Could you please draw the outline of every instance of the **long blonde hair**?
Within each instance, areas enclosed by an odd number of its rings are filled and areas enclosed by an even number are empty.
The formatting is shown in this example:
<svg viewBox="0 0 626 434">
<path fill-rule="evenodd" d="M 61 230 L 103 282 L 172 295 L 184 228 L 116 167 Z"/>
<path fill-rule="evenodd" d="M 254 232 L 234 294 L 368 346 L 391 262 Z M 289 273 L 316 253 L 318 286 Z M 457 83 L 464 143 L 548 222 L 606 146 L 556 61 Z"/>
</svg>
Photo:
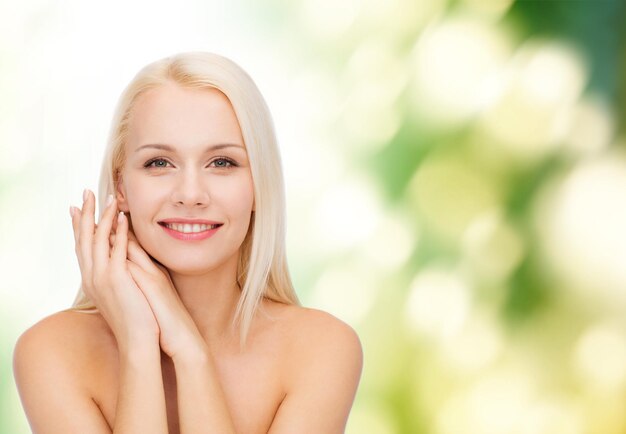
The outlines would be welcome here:
<svg viewBox="0 0 626 434">
<path fill-rule="evenodd" d="M 245 344 L 253 317 L 263 297 L 282 303 L 300 305 L 292 284 L 287 265 L 285 247 L 285 197 L 281 160 L 273 123 L 267 104 L 254 82 L 242 68 L 228 58 L 209 52 L 192 51 L 180 53 L 152 62 L 141 69 L 123 91 L 116 106 L 101 169 L 98 193 L 99 212 L 100 218 L 105 207 L 104 201 L 109 194 L 114 194 L 119 172 L 125 163 L 125 144 L 128 131 L 129 115 L 137 98 L 150 89 L 173 82 L 183 87 L 200 89 L 215 88 L 224 93 L 230 101 L 237 117 L 248 155 L 254 187 L 255 210 L 252 214 L 249 230 L 242 244 L 237 273 L 237 281 L 242 292 L 231 326 L 240 325 L 240 345 Z M 96 307 L 80 288 L 70 310 L 93 311 Z"/>
</svg>

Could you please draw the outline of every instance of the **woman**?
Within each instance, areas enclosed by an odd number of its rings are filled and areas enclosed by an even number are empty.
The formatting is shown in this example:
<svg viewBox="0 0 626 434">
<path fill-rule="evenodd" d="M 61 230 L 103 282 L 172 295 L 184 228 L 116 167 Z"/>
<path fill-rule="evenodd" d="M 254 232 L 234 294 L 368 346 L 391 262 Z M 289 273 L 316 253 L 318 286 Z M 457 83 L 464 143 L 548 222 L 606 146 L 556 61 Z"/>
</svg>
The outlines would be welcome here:
<svg viewBox="0 0 626 434">
<path fill-rule="evenodd" d="M 95 225 L 95 195 L 85 189 L 83 205 L 70 210 L 82 283 L 73 307 L 45 318 L 20 335 L 14 354 L 14 373 L 22 402 L 33 433 L 247 433 L 343 433 L 362 370 L 362 349 L 354 329 L 327 313 L 299 306 L 287 269 L 284 244 L 284 198 L 280 158 L 268 108 L 251 78 L 234 62 L 212 53 L 188 52 L 165 58 L 144 67 L 124 90 L 116 110 L 101 173 L 99 219 Z"/>
</svg>

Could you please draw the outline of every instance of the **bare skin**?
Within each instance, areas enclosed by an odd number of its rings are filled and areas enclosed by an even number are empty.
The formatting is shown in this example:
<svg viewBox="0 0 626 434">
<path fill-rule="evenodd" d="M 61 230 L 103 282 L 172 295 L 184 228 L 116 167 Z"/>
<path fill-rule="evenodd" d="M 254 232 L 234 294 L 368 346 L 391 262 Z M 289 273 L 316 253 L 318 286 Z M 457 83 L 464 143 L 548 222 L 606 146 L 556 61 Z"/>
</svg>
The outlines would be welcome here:
<svg viewBox="0 0 626 434">
<path fill-rule="evenodd" d="M 95 197 L 88 191 L 82 208 L 71 212 L 84 292 L 93 300 L 101 313 L 60 312 L 43 319 L 21 335 L 14 352 L 14 375 L 33 433 L 217 433 L 333 433 L 343 433 L 362 370 L 362 350 L 358 337 L 348 325 L 321 311 L 264 300 L 253 321 L 245 351 L 239 351 L 238 336 L 226 332 L 237 300 L 236 271 L 239 249 L 255 206 L 249 164 L 234 111 L 222 93 L 163 87 L 144 96 L 130 120 L 128 157 L 116 193 L 96 226 L 94 217 Z M 157 220 L 166 217 L 210 218 L 224 223 L 216 236 L 192 245 L 168 236 Z M 171 143 L 169 151 L 138 149 L 145 143 Z M 206 152 L 206 143 L 234 145 Z M 124 215 L 118 218 L 118 208 L 132 215 L 132 228 Z M 145 163 L 159 159 L 159 167 Z"/>
<path fill-rule="evenodd" d="M 239 354 L 237 342 L 225 343 L 222 349 L 214 351 L 220 380 L 227 398 L 229 410 L 238 433 L 268 433 L 294 378 L 308 374 L 313 378 L 327 379 L 329 389 L 347 383 L 356 386 L 361 367 L 357 360 L 356 365 L 345 364 L 346 352 L 360 351 L 355 333 L 346 325 L 330 315 L 317 310 L 285 305 L 267 301 L 264 307 L 269 316 L 261 315 L 250 336 L 251 346 Z M 59 312 L 42 320 L 24 333 L 16 357 L 32 359 L 18 363 L 15 376 L 24 378 L 19 383 L 22 400 L 34 433 L 46 433 L 113 432 L 119 386 L 119 353 L 114 336 L 101 315 L 76 312 Z M 168 433 L 179 433 L 175 372 L 172 360 L 162 353 L 162 375 L 167 407 Z M 347 416 L 353 397 L 350 390 L 346 390 L 339 399 L 326 395 L 331 402 L 320 405 L 320 409 L 332 404 L 334 411 L 340 411 Z M 70 417 L 78 423 L 84 420 L 84 425 L 76 425 L 76 431 L 66 428 L 55 430 L 52 425 L 55 418 Z M 322 363 L 317 373 L 306 361 L 316 349 L 326 348 L 328 352 L 317 357 Z M 47 363 L 47 371 L 36 370 L 34 357 L 41 363 L 56 359 L 58 363 Z M 74 413 L 88 404 L 92 404 L 93 413 Z M 343 432 L 343 426 L 336 430 L 327 432 Z M 335 340 L 336 345 L 330 344 L 329 340 Z M 102 431 L 94 429 L 100 424 Z"/>
</svg>

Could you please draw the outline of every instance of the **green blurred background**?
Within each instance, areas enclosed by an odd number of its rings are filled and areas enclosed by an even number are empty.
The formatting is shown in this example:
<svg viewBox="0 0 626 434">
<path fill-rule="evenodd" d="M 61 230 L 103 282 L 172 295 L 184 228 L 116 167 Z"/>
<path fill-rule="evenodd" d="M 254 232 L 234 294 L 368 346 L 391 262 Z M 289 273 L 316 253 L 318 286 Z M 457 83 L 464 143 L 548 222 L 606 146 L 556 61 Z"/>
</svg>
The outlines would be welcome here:
<svg viewBox="0 0 626 434">
<path fill-rule="evenodd" d="M 0 263 L 3 279 L 0 288 L 0 433 L 29 433 L 11 373 L 12 348 L 20 333 L 39 319 L 71 305 L 79 279 L 67 206 L 79 203 L 83 188 L 96 189 L 100 161 L 115 102 L 124 86 L 143 65 L 177 51 L 211 50 L 234 59 L 254 78 L 272 110 L 280 142 L 287 185 L 289 262 L 303 304 L 328 311 L 352 325 L 361 337 L 365 354 L 363 377 L 348 425 L 348 434 L 609 434 L 626 432 L 626 158 L 624 140 L 626 9 L 624 1 L 403 0 L 207 1 L 105 3 L 49 0 L 0 3 Z"/>
</svg>

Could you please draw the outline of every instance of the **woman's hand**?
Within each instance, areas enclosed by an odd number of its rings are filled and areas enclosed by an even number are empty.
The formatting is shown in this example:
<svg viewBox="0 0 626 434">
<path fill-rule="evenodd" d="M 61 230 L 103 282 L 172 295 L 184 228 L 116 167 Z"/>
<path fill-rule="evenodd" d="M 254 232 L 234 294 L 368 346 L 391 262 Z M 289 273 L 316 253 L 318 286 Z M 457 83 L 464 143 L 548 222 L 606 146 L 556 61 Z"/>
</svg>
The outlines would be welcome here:
<svg viewBox="0 0 626 434">
<path fill-rule="evenodd" d="M 174 360 L 188 356 L 193 357 L 207 350 L 206 344 L 196 325 L 178 294 L 166 268 L 152 259 L 140 245 L 131 229 L 128 233 L 128 268 L 133 278 L 145 296 L 156 318 L 160 330 L 159 341 L 161 350 Z M 112 245 L 117 242 L 116 235 L 112 235 L 110 241 Z"/>
<path fill-rule="evenodd" d="M 153 345 L 158 342 L 159 326 L 146 298 L 135 282 L 130 271 L 131 262 L 127 258 L 128 236 L 128 221 L 124 215 L 119 213 L 115 241 L 111 247 L 109 240 L 114 221 L 118 217 L 116 200 L 111 196 L 100 221 L 97 226 L 94 221 L 95 197 L 91 191 L 86 190 L 82 209 L 71 207 L 72 224 L 75 238 L 75 249 L 82 277 L 81 288 L 99 310 L 113 332 L 121 351 L 126 351 L 138 345 Z"/>
</svg>

